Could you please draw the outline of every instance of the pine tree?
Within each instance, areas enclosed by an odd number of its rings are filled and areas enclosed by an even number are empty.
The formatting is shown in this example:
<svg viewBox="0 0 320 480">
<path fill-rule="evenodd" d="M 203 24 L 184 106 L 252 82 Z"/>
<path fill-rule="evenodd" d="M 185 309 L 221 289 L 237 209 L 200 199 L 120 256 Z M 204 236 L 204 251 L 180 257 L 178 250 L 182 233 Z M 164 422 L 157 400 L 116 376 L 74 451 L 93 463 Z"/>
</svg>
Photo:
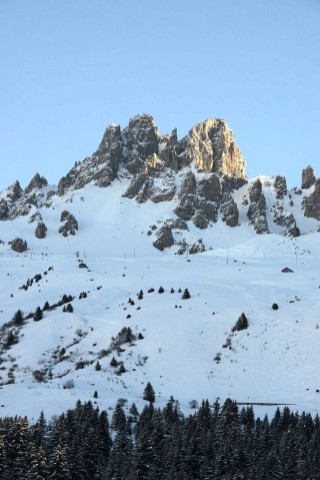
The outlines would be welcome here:
<svg viewBox="0 0 320 480">
<path fill-rule="evenodd" d="M 126 417 L 123 408 L 120 404 L 117 404 L 117 405 L 112 416 L 111 425 L 113 430 L 117 432 L 121 431 L 126 429 Z"/>
<path fill-rule="evenodd" d="M 43 314 L 41 308 L 38 306 L 35 312 L 34 317 L 34 321 L 39 321 L 43 318 Z"/>
<path fill-rule="evenodd" d="M 150 403 L 154 403 L 155 401 L 155 392 L 150 382 L 148 382 L 144 390 L 143 397 L 143 399 L 150 402 Z"/>
<path fill-rule="evenodd" d="M 49 466 L 49 474 L 48 478 L 51 480 L 72 480 L 67 461 L 65 447 L 59 443 L 54 449 L 53 453 L 50 459 Z"/>
<path fill-rule="evenodd" d="M 22 311 L 19 308 L 16 313 L 14 315 L 12 320 L 15 325 L 17 326 L 21 326 L 23 324 L 24 320 Z"/>
<path fill-rule="evenodd" d="M 183 293 L 181 298 L 184 299 L 190 299 L 191 297 L 189 292 L 187 288 L 186 288 Z"/>
</svg>

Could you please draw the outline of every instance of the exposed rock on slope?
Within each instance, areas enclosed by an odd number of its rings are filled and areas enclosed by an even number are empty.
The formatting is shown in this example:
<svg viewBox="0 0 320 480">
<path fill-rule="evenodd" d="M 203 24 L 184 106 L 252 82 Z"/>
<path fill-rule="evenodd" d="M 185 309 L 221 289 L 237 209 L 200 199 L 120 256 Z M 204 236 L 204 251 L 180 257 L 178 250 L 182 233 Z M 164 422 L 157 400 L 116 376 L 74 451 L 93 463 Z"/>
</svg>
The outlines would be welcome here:
<svg viewBox="0 0 320 480">
<path fill-rule="evenodd" d="M 246 166 L 240 150 L 236 144 L 234 138 L 232 131 L 228 127 L 224 120 L 220 119 L 210 119 L 197 124 L 190 130 L 188 138 L 188 155 L 191 161 L 193 161 L 197 167 L 204 171 L 227 175 L 227 176 L 244 178 Z"/>
<path fill-rule="evenodd" d="M 269 229 L 266 214 L 266 202 L 265 197 L 262 190 L 262 185 L 259 178 L 254 181 L 254 182 L 249 192 L 249 196 L 251 203 L 249 207 L 247 215 L 250 223 L 258 234 L 269 233 Z"/>
<path fill-rule="evenodd" d="M 309 166 L 304 169 L 303 169 L 302 173 L 301 188 L 304 189 L 308 189 L 316 183 L 316 179 L 313 168 L 310 166 Z"/>
<path fill-rule="evenodd" d="M 26 251 L 28 249 L 27 242 L 22 239 L 19 236 L 12 241 L 10 242 L 12 250 L 18 253 L 22 253 Z"/>
<path fill-rule="evenodd" d="M 178 140 L 176 129 L 169 135 L 160 135 L 152 116 L 148 114 L 141 114 L 130 119 L 129 124 L 122 132 L 119 126 L 108 126 L 98 149 L 91 157 L 74 166 L 65 177 L 60 180 L 58 187 L 58 194 L 63 195 L 67 188 L 78 189 L 89 183 L 102 187 L 109 186 L 120 172 L 125 175 L 133 175 L 133 183 L 126 195 L 132 199 L 135 193 L 140 195 L 138 201 L 153 200 L 157 198 L 150 186 L 150 178 L 153 174 L 159 179 L 164 180 L 170 176 L 170 172 L 177 172 L 187 166 L 194 165 L 204 171 L 232 177 L 245 178 L 245 162 L 235 142 L 233 134 L 223 119 L 209 119 L 194 126 L 185 138 Z M 174 189 L 170 186 L 170 194 L 164 194 L 164 201 L 174 194 Z"/>
<path fill-rule="evenodd" d="M 78 223 L 75 217 L 69 212 L 65 210 L 61 214 L 60 220 L 62 223 L 61 227 L 59 229 L 59 233 L 65 237 L 69 236 L 70 235 L 75 235 L 75 234 L 78 229 Z"/>
<path fill-rule="evenodd" d="M 194 227 L 204 230 L 222 221 L 229 227 L 236 228 L 241 225 L 249 224 L 257 234 L 274 233 L 295 236 L 317 230 L 316 220 L 320 220 L 320 180 L 316 181 L 314 170 L 310 166 L 302 171 L 302 189 L 288 190 L 285 176 L 267 177 L 258 177 L 251 182 L 246 179 L 246 165 L 232 132 L 223 119 L 208 119 L 195 125 L 184 138 L 179 139 L 175 128 L 170 134 L 160 135 L 152 115 L 144 113 L 131 118 L 127 127 L 122 130 L 118 124 L 108 126 L 98 147 L 91 157 L 75 163 L 74 167 L 61 179 L 57 187 L 49 187 L 46 179 L 37 173 L 23 191 L 18 181 L 0 194 L 0 221 L 13 220 L 24 215 L 28 224 L 33 223 L 32 234 L 39 238 L 46 238 L 46 226 L 52 221 L 59 222 L 53 211 L 64 209 L 63 204 L 67 202 L 78 201 L 79 197 L 75 191 L 90 185 L 102 188 L 114 188 L 115 196 L 111 193 L 112 203 L 126 204 L 121 195 L 140 204 L 168 202 L 159 216 L 147 221 L 151 224 L 158 223 L 163 225 L 152 238 L 153 245 L 161 250 L 175 246 L 181 254 L 190 248 L 199 251 L 205 246 L 200 242 L 195 243 Z M 65 210 L 61 217 L 61 225 L 51 228 L 64 236 L 75 235 L 79 225 L 76 218 Z M 151 238 L 154 229 L 149 230 L 141 229 Z M 153 205 L 155 212 L 161 210 L 161 205 Z M 202 232 L 207 246 L 208 232 Z M 76 210 L 81 215 L 81 207 Z"/>
<path fill-rule="evenodd" d="M 35 230 L 35 235 L 38 239 L 42 239 L 46 237 L 47 228 L 44 222 L 39 222 Z"/>
<path fill-rule="evenodd" d="M 318 179 L 315 184 L 315 187 L 313 192 L 310 196 L 305 198 L 302 205 L 303 205 L 304 209 L 304 214 L 306 217 L 310 217 L 316 219 L 316 220 L 320 220 L 320 179 Z"/>
</svg>

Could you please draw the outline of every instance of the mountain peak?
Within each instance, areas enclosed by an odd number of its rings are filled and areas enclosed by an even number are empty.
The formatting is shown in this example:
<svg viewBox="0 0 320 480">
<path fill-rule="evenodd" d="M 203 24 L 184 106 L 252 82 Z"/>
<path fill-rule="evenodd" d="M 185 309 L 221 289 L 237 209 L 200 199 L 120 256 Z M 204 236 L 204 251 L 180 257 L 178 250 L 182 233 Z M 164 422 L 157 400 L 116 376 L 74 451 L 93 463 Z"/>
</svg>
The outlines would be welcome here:
<svg viewBox="0 0 320 480">
<path fill-rule="evenodd" d="M 204 171 L 237 178 L 245 178 L 245 163 L 240 150 L 236 143 L 232 132 L 224 120 L 211 118 L 199 123 L 192 127 L 187 136 L 179 140 L 175 128 L 171 134 L 160 135 L 153 116 L 147 113 L 142 113 L 131 118 L 127 127 L 122 130 L 119 125 L 113 124 L 107 127 L 99 147 L 93 155 L 74 167 L 59 181 L 58 194 L 63 194 L 66 189 L 76 189 L 81 188 L 87 184 L 92 183 L 100 187 L 108 187 L 117 177 L 120 170 L 127 175 L 137 175 L 149 169 L 145 166 L 150 163 L 149 157 L 156 155 L 161 161 L 164 167 L 177 172 L 188 166 L 194 165 L 197 169 Z"/>
</svg>

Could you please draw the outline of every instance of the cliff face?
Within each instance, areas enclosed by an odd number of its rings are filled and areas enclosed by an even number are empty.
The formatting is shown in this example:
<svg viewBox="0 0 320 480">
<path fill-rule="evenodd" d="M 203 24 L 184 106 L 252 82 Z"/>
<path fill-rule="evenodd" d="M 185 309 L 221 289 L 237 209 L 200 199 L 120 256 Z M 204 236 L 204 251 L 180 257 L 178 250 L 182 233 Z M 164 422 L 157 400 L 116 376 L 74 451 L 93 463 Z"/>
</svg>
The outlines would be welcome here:
<svg viewBox="0 0 320 480">
<path fill-rule="evenodd" d="M 233 133 L 222 119 L 209 119 L 205 121 L 197 124 L 190 130 L 188 137 L 188 155 L 191 161 L 200 169 L 207 172 L 213 172 L 222 175 L 226 175 L 230 177 L 245 178 L 246 169 L 246 165 L 239 148 L 236 144 Z"/>
<path fill-rule="evenodd" d="M 121 196 L 133 200 L 139 204 L 168 202 L 168 209 L 171 213 L 167 219 L 153 219 L 163 225 L 158 231 L 155 241 L 152 228 L 148 235 L 156 248 L 162 249 L 177 245 L 181 254 L 188 248 L 184 236 L 185 232 L 192 230 L 192 223 L 200 232 L 220 222 L 231 228 L 247 225 L 258 234 L 276 233 L 295 237 L 305 233 L 320 231 L 320 226 L 315 222 L 320 221 L 320 181 L 310 166 L 302 171 L 301 189 L 288 190 L 285 176 L 267 177 L 258 177 L 252 180 L 246 179 L 246 164 L 232 132 L 223 119 L 208 119 L 195 125 L 184 138 L 178 139 L 176 128 L 170 134 L 160 135 L 152 115 L 144 114 L 131 118 L 127 127 L 122 130 L 118 124 L 108 126 L 96 151 L 91 156 L 76 164 L 60 181 L 57 187 L 49 187 L 46 179 L 36 174 L 24 191 L 18 181 L 0 194 L 0 221 L 12 220 L 25 215 L 29 223 L 36 223 L 35 236 L 44 240 L 49 225 L 44 224 L 45 208 L 55 209 L 57 204 L 72 201 L 73 192 L 90 184 L 102 188 L 112 188 L 116 180 L 122 192 L 115 188 L 114 202 L 121 202 Z M 59 230 L 62 235 L 75 235 L 78 228 L 77 220 L 67 211 L 67 216 Z M 204 242 L 196 242 L 189 251 L 202 251 L 205 247 Z"/>
<path fill-rule="evenodd" d="M 78 189 L 89 183 L 102 187 L 109 186 L 121 170 L 122 175 L 133 175 L 148 174 L 148 171 L 157 171 L 167 169 L 177 172 L 187 166 L 193 166 L 205 172 L 210 172 L 237 178 L 245 178 L 245 163 L 239 148 L 236 144 L 232 132 L 223 119 L 209 119 L 194 126 L 186 137 L 178 141 L 176 129 L 171 134 L 163 135 L 159 134 L 153 117 L 147 113 L 130 118 L 129 125 L 122 131 L 118 125 L 112 125 L 107 128 L 98 149 L 91 157 L 76 165 L 59 181 L 58 194 L 63 195 L 66 189 Z"/>
</svg>

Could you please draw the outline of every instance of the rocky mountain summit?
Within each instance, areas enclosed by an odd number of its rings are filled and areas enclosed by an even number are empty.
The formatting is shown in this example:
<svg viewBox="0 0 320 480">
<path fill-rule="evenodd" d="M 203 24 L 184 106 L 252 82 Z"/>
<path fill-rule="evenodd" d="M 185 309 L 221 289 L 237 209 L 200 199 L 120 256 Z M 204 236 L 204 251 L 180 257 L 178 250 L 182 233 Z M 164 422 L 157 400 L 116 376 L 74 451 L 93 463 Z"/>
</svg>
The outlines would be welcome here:
<svg viewBox="0 0 320 480">
<path fill-rule="evenodd" d="M 113 188 L 116 182 L 121 185 L 121 194 L 115 201 L 120 201 L 121 197 L 136 202 L 141 205 L 150 202 L 154 204 L 168 203 L 171 214 L 165 219 L 154 218 L 154 223 L 161 226 L 147 231 L 154 246 L 160 250 L 175 246 L 180 254 L 187 250 L 201 251 L 207 247 L 195 237 L 192 246 L 184 237 L 184 232 L 190 231 L 192 224 L 200 233 L 220 221 L 231 228 L 247 225 L 258 234 L 278 233 L 295 237 L 319 229 L 320 213 L 320 183 L 310 165 L 302 173 L 301 188 L 295 188 L 288 192 L 285 176 L 259 177 L 249 181 L 246 176 L 246 164 L 232 132 L 223 119 L 208 119 L 195 125 L 184 138 L 178 139 L 176 128 L 170 134 L 160 135 L 152 115 L 142 114 L 131 118 L 127 127 L 122 130 L 119 125 L 108 125 L 98 149 L 91 156 L 76 164 L 59 182 L 58 187 L 50 187 L 46 179 L 37 173 L 23 191 L 18 181 L 0 194 L 0 220 L 5 221 L 27 216 L 29 224 L 35 223 L 35 236 L 42 241 L 53 226 L 46 224 L 43 217 L 46 210 L 57 208 L 65 198 L 72 202 L 73 193 L 86 187 Z M 56 231 L 65 237 L 77 234 L 79 226 L 76 216 L 65 208 L 60 207 L 61 223 L 55 227 Z"/>
</svg>

